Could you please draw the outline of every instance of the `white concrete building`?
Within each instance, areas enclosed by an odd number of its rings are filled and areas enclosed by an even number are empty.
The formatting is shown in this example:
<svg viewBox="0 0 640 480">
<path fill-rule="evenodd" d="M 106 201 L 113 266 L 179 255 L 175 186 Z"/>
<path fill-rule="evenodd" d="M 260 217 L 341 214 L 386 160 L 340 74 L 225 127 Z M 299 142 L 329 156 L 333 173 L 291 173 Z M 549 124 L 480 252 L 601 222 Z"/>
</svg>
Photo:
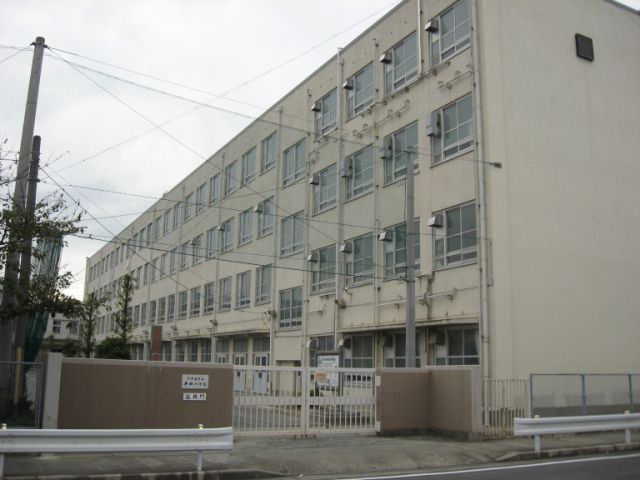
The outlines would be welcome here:
<svg viewBox="0 0 640 480">
<path fill-rule="evenodd" d="M 151 325 L 162 325 L 162 354 L 165 359 L 264 365 L 314 365 L 319 353 L 338 354 L 342 366 L 405 366 L 405 181 L 407 161 L 415 163 L 415 213 L 420 233 L 415 235 L 417 351 L 420 365 L 481 364 L 486 378 L 523 378 L 533 372 L 628 372 L 640 365 L 640 295 L 640 261 L 632 253 L 640 232 L 640 14 L 607 0 L 406 0 L 362 34 L 212 156 L 87 261 L 85 292 L 114 293 L 122 276 L 131 271 L 138 284 L 133 300 L 133 349 L 137 358 L 149 358 Z M 98 340 L 107 336 L 114 323 L 106 312 L 99 323 Z"/>
</svg>

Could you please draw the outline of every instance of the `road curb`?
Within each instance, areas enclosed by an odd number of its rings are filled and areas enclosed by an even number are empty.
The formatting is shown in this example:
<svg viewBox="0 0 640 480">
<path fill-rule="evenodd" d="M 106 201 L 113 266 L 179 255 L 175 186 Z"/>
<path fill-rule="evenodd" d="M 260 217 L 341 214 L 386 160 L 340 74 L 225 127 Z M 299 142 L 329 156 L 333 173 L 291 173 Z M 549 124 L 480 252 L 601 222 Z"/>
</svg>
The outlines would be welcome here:
<svg viewBox="0 0 640 480">
<path fill-rule="evenodd" d="M 263 470 L 255 470 L 234 469 L 230 470 L 214 470 L 199 472 L 192 471 L 182 472 L 143 473 L 129 474 L 110 474 L 88 475 L 55 475 L 5 476 L 4 480 L 76 480 L 80 479 L 87 480 L 254 480 L 286 476 L 281 473 Z"/>
<path fill-rule="evenodd" d="M 496 461 L 501 462 L 521 461 L 559 457 L 564 457 L 594 454 L 600 454 L 616 452 L 622 452 L 636 450 L 640 450 L 640 442 L 605 445 L 563 448 L 544 450 L 537 452 L 533 451 L 521 452 L 511 452 L 496 459 Z"/>
</svg>

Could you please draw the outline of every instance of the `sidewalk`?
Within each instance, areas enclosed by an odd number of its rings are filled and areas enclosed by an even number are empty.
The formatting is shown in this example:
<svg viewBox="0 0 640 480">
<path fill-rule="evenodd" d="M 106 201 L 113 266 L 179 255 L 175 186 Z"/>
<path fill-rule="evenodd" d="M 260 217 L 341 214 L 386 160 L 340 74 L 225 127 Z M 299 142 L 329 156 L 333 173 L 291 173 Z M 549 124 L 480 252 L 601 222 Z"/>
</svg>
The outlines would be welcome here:
<svg viewBox="0 0 640 480">
<path fill-rule="evenodd" d="M 277 476 L 342 475 L 346 476 L 365 473 L 380 474 L 421 470 L 437 470 L 504 461 L 524 460 L 537 457 L 533 452 L 533 440 L 528 438 L 478 441 L 459 441 L 437 436 L 402 437 L 352 436 L 335 436 L 302 439 L 265 437 L 236 437 L 233 450 L 203 454 L 203 470 L 211 473 L 201 477 L 231 480 Z M 142 454 L 127 453 L 123 454 L 87 454 L 46 456 L 24 455 L 7 455 L 5 459 L 5 479 L 45 478 L 58 475 L 57 480 L 94 476 L 114 478 L 126 475 L 128 479 L 140 478 L 139 474 L 150 474 L 143 478 L 199 478 L 195 475 L 178 476 L 165 474 L 195 472 L 196 453 Z M 542 438 L 543 456 L 571 455 L 628 449 L 622 432 L 612 433 L 572 435 Z M 640 450 L 640 434 L 633 432 L 631 448 Z"/>
</svg>

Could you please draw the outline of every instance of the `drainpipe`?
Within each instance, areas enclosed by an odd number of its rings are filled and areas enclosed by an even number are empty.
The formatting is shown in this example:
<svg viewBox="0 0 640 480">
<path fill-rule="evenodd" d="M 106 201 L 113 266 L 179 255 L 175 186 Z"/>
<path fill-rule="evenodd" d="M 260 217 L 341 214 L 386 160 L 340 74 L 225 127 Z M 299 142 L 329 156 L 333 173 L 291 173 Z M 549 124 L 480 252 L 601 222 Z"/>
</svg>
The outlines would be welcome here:
<svg viewBox="0 0 640 480">
<path fill-rule="evenodd" d="M 422 16 L 421 5 L 421 0 L 416 0 L 416 8 L 417 6 L 416 17 L 417 24 L 416 28 L 418 40 L 417 45 L 417 64 L 418 68 L 417 75 L 417 79 L 421 78 L 423 69 L 422 48 L 422 44 L 423 30 L 421 20 Z"/>
<path fill-rule="evenodd" d="M 481 309 L 480 316 L 481 338 L 481 351 L 483 380 L 487 381 L 491 377 L 489 351 L 489 338 L 490 333 L 489 324 L 488 273 L 487 242 L 487 229 L 484 152 L 480 72 L 478 21 L 478 0 L 472 0 L 471 5 L 472 39 L 471 47 L 473 66 L 473 97 L 474 103 L 473 116 L 475 131 L 475 143 L 476 197 L 479 229 L 478 233 L 479 241 L 479 255 L 478 262 L 480 286 L 479 292 Z M 488 393 L 483 385 L 483 407 L 487 407 Z M 487 420 L 486 415 L 484 421 L 486 426 Z"/>
<path fill-rule="evenodd" d="M 343 208 L 345 195 L 345 183 L 340 173 L 344 154 L 343 127 L 342 100 L 341 89 L 343 73 L 342 47 L 339 47 L 336 56 L 336 78 L 337 126 L 338 142 L 337 165 L 336 173 L 337 177 L 336 183 L 337 187 L 336 197 L 337 219 L 337 227 L 336 252 L 335 257 L 336 261 L 335 270 L 335 298 L 336 302 L 342 298 L 344 285 L 344 263 L 341 258 L 340 247 L 344 240 L 344 229 L 342 225 L 344 220 L 344 212 Z M 341 307 L 336 303 L 334 306 L 334 347 L 338 346 L 337 329 L 341 316 Z"/>
<path fill-rule="evenodd" d="M 280 231 L 281 221 L 277 211 L 279 203 L 279 196 L 280 188 L 274 188 L 273 205 L 272 231 L 273 241 L 273 255 L 271 272 L 270 293 L 270 307 L 268 311 L 268 318 L 270 333 L 269 332 L 270 344 L 269 350 L 270 356 L 270 365 L 276 366 L 275 355 L 275 342 L 277 315 L 276 310 L 277 301 L 276 296 L 277 292 L 276 283 L 279 254 L 280 236 Z M 277 147 L 278 152 L 282 145 L 281 137 L 283 109 L 282 106 L 278 110 Z M 276 160 L 276 187 L 280 181 L 282 164 L 279 153 Z"/>
</svg>

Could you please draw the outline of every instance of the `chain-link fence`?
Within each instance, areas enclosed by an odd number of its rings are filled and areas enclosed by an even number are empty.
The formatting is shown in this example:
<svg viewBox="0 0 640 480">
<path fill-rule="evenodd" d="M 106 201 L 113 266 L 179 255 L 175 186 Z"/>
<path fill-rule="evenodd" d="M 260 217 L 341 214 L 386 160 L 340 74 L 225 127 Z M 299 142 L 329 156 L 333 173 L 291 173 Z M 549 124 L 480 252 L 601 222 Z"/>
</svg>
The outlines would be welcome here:
<svg viewBox="0 0 640 480">
<path fill-rule="evenodd" d="M 10 379 L 4 387 L 0 386 L 0 423 L 6 424 L 10 427 L 39 428 L 41 419 L 41 409 L 43 364 L 31 362 L 0 362 L 1 377 Z"/>
<path fill-rule="evenodd" d="M 640 374 L 531 374 L 530 379 L 530 395 L 531 415 L 538 415 L 546 417 L 559 416 L 590 415 L 624 413 L 626 411 L 635 412 L 640 412 Z"/>
</svg>

